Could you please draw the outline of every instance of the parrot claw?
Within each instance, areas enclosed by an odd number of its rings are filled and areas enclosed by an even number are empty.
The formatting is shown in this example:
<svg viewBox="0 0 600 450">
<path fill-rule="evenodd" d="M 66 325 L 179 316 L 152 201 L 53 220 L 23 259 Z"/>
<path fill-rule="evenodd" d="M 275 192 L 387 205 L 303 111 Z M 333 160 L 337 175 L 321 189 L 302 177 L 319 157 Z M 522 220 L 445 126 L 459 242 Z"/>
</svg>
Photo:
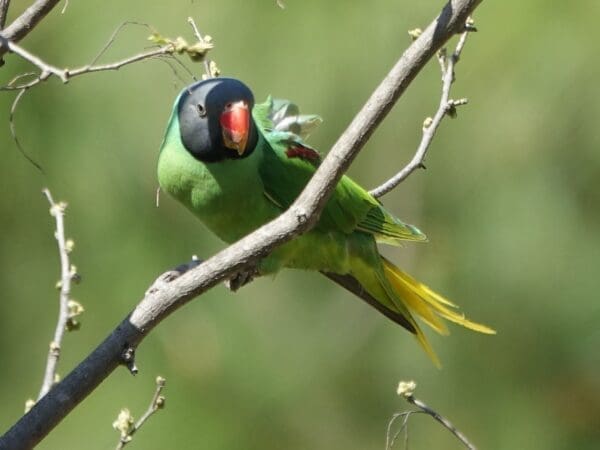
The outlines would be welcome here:
<svg viewBox="0 0 600 450">
<path fill-rule="evenodd" d="M 258 274 L 257 267 L 251 267 L 246 270 L 237 273 L 229 279 L 224 282 L 226 287 L 233 292 L 235 292 L 242 287 L 247 284 L 251 282 Z"/>
<path fill-rule="evenodd" d="M 173 269 L 163 273 L 157 278 L 150 288 L 146 291 L 145 295 L 147 296 L 152 294 L 158 291 L 163 286 L 175 280 L 188 271 L 196 267 L 202 263 L 202 260 L 198 258 L 194 255 L 190 262 L 181 264 Z"/>
</svg>

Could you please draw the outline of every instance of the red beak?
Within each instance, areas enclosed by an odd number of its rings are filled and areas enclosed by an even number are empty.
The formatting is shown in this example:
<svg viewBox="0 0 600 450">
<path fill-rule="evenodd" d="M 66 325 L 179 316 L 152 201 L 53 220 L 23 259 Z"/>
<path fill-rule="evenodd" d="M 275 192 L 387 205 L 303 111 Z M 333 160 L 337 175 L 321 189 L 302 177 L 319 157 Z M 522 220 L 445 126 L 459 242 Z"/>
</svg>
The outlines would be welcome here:
<svg viewBox="0 0 600 450">
<path fill-rule="evenodd" d="M 220 117 L 220 123 L 222 130 L 223 143 L 226 147 L 236 151 L 240 156 L 245 152 L 249 134 L 250 124 L 250 112 L 247 104 L 244 100 L 227 104 Z"/>
</svg>

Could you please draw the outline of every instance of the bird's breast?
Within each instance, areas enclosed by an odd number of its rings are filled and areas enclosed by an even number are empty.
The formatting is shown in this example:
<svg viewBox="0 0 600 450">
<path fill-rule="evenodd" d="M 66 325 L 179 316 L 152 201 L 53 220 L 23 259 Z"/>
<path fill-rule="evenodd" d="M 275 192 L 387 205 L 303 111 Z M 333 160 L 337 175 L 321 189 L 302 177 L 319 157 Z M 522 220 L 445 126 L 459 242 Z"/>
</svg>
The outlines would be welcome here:
<svg viewBox="0 0 600 450">
<path fill-rule="evenodd" d="M 161 152 L 158 165 L 158 176 L 160 187 L 181 202 L 197 216 L 209 229 L 225 242 L 234 242 L 278 215 L 280 210 L 265 197 L 263 186 L 258 173 L 256 158 L 260 157 L 258 152 L 245 159 L 228 160 L 212 163 L 203 163 L 195 159 L 183 148 L 173 148 L 165 147 Z"/>
</svg>

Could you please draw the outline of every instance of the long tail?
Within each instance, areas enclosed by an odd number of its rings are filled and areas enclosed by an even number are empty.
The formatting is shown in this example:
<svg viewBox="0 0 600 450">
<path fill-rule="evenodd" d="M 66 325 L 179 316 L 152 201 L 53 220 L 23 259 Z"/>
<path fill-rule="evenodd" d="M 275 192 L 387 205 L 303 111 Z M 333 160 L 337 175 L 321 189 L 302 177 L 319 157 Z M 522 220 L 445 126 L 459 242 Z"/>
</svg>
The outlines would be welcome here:
<svg viewBox="0 0 600 450">
<path fill-rule="evenodd" d="M 395 302 L 400 301 L 412 313 L 419 317 L 429 326 L 442 335 L 446 335 L 450 333 L 442 319 L 453 322 L 471 330 L 486 334 L 496 334 L 495 330 L 484 325 L 473 322 L 465 318 L 464 314 L 457 312 L 457 306 L 401 270 L 386 259 L 382 257 L 385 278 L 391 287 L 393 291 L 390 295 Z M 421 345 L 436 365 L 440 366 L 439 360 L 419 326 L 409 313 L 408 319 L 415 328 L 414 334 Z"/>
</svg>

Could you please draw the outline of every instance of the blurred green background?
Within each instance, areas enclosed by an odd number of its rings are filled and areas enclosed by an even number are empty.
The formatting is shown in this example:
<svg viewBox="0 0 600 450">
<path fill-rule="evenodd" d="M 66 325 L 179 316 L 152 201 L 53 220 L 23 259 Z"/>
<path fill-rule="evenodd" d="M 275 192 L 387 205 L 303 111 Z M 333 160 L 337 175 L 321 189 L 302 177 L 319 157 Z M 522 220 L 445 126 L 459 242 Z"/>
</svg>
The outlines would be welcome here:
<svg viewBox="0 0 600 450">
<path fill-rule="evenodd" d="M 598 27 L 599 2 L 483 1 L 475 17 L 480 32 L 470 37 L 458 68 L 453 96 L 470 98 L 456 120 L 445 120 L 430 150 L 427 166 L 383 199 L 388 208 L 428 233 L 429 244 L 383 249 L 389 257 L 460 304 L 470 317 L 496 327 L 497 337 L 482 336 L 454 327 L 449 338 L 430 337 L 445 366 L 437 371 L 407 333 L 319 275 L 289 271 L 270 279 L 260 279 L 233 295 L 220 285 L 162 323 L 141 345 L 137 357 L 141 372 L 135 379 L 120 368 L 38 447 L 44 449 L 113 449 L 118 437 L 110 425 L 124 405 L 138 417 L 150 401 L 156 375 L 167 377 L 167 407 L 136 436 L 131 449 L 382 449 L 390 415 L 409 408 L 394 392 L 400 378 L 418 381 L 417 395 L 449 418 L 482 449 L 600 449 L 600 167 Z M 157 152 L 174 97 L 183 85 L 164 62 L 148 61 L 121 70 L 76 78 L 64 87 L 56 79 L 29 91 L 15 117 L 21 143 L 46 172 L 42 176 L 17 150 L 9 134 L 8 117 L 14 93 L 0 92 L 0 231 L 0 358 L 0 429 L 4 430 L 21 415 L 25 400 L 37 394 L 57 311 L 58 260 L 47 203 L 39 192 L 47 185 L 58 199 L 68 200 L 67 231 L 77 245 L 71 257 L 84 277 L 72 293 L 86 308 L 81 331 L 66 335 L 59 373 L 66 374 L 131 310 L 157 275 L 196 254 L 206 258 L 222 247 L 186 210 L 163 194 L 160 209 L 154 206 Z M 285 11 L 269 0 L 159 2 L 98 0 L 70 3 L 64 15 L 58 6 L 21 44 L 59 67 L 87 64 L 123 19 L 150 23 L 164 35 L 193 37 L 185 18 L 193 15 L 202 30 L 215 38 L 216 50 L 211 54 L 225 74 L 246 80 L 260 100 L 270 93 L 295 100 L 307 111 L 321 114 L 326 122 L 310 139 L 317 148 L 329 148 L 409 42 L 406 30 L 427 24 L 442 6 L 442 1 L 372 0 L 368 2 L 287 0 Z M 438 107 L 440 85 L 438 65 L 433 60 L 377 131 L 350 171 L 366 187 L 375 187 L 407 162 L 419 142 L 422 121 Z M 411 421 L 411 449 L 462 448 L 447 432 L 428 418 L 415 415 Z M 146 29 L 128 28 L 102 60 L 109 62 L 138 52 L 148 45 Z M 0 72 L 2 84 L 31 67 L 11 54 Z M 25 8 L 29 2 L 12 1 L 9 20 Z"/>
</svg>

